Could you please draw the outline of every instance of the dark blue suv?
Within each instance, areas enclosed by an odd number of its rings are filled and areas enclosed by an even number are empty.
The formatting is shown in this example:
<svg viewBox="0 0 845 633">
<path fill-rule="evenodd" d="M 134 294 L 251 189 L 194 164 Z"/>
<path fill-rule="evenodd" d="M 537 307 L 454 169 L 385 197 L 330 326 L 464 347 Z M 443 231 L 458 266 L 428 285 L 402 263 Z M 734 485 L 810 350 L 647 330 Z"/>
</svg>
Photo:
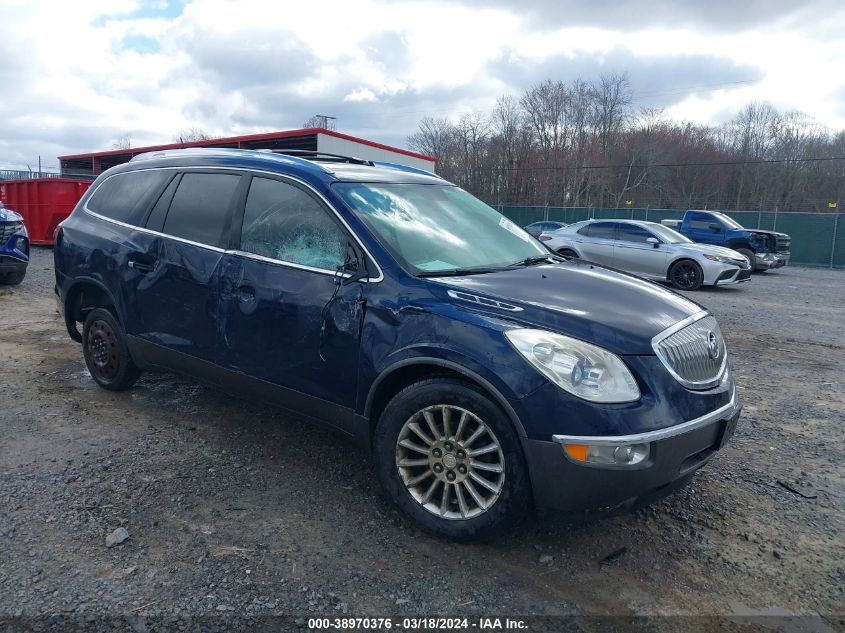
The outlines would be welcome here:
<svg viewBox="0 0 845 633">
<path fill-rule="evenodd" d="M 206 149 L 144 154 L 101 175 L 61 227 L 55 246 L 56 293 L 71 337 L 80 342 L 91 376 L 106 389 L 128 389 L 144 370 L 176 370 L 238 396 L 276 404 L 336 427 L 371 451 L 377 475 L 390 498 L 421 525 L 455 539 L 487 536 L 517 522 L 533 504 L 573 510 L 643 502 L 681 485 L 719 450 L 732 434 L 739 412 L 723 339 L 715 319 L 695 303 L 651 283 L 589 263 L 563 259 L 488 206 L 435 175 L 411 168 L 330 155 Z"/>
<path fill-rule="evenodd" d="M 15 285 L 20 284 L 25 277 L 29 259 L 29 239 L 22 215 L 6 207 L 0 202 L 0 284 Z"/>
</svg>

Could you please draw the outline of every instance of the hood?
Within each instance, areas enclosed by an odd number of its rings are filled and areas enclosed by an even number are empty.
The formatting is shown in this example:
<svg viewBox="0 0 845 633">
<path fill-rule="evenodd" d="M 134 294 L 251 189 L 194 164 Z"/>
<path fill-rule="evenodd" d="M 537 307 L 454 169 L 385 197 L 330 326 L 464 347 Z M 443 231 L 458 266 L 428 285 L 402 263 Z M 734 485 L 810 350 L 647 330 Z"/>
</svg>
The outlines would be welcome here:
<svg viewBox="0 0 845 633">
<path fill-rule="evenodd" d="M 523 309 L 517 312 L 493 309 L 503 318 L 520 322 L 521 326 L 547 329 L 598 345 L 618 354 L 655 354 L 650 342 L 654 336 L 687 317 L 703 310 L 701 306 L 670 290 L 631 275 L 589 263 L 574 260 L 565 263 L 540 265 L 471 276 L 438 278 L 438 282 L 458 290 L 504 301 Z"/>
<path fill-rule="evenodd" d="M 672 246 L 687 251 L 696 252 L 706 254 L 710 254 L 745 261 L 745 257 L 741 254 L 734 250 L 724 247 L 699 243 L 695 243 L 689 244 L 684 243 L 680 244 L 675 244 Z"/>
<path fill-rule="evenodd" d="M 10 209 L 0 206 L 0 222 L 22 222 L 23 218 L 20 214 Z"/>
<path fill-rule="evenodd" d="M 745 228 L 741 230 L 755 234 L 771 236 L 787 238 L 790 236 L 784 233 L 774 231 L 755 229 L 751 229 Z"/>
</svg>

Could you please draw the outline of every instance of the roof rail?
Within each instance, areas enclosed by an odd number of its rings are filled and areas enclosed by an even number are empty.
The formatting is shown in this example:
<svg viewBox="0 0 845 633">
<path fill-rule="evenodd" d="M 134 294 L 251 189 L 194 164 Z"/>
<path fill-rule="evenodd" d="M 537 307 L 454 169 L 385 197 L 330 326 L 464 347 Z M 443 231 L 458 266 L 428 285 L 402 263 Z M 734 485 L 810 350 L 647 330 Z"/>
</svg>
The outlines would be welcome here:
<svg viewBox="0 0 845 633">
<path fill-rule="evenodd" d="M 294 156 L 307 159 L 312 158 L 325 160 L 328 162 L 342 162 L 370 166 L 374 166 L 373 161 L 363 159 L 349 156 L 313 150 L 289 149 L 259 149 L 255 151 Z"/>
<path fill-rule="evenodd" d="M 442 180 L 443 178 L 435 173 L 419 168 L 406 165 L 388 162 L 376 161 L 372 165 L 379 167 L 384 167 L 400 171 L 417 174 L 431 176 Z"/>
</svg>

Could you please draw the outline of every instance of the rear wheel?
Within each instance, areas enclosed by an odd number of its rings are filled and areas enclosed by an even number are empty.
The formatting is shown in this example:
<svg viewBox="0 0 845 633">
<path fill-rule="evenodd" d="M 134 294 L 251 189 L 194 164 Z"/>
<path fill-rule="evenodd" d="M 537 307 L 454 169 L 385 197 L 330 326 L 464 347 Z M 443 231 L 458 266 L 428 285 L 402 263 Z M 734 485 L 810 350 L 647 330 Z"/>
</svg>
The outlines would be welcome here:
<svg viewBox="0 0 845 633">
<path fill-rule="evenodd" d="M 578 257 L 577 253 L 571 249 L 565 248 L 561 248 L 556 252 L 562 256 L 573 259 L 577 259 Z"/>
<path fill-rule="evenodd" d="M 530 489 L 526 467 L 517 436 L 510 422 L 496 404 L 470 384 L 446 377 L 421 381 L 406 388 L 392 399 L 381 415 L 374 438 L 374 452 L 377 474 L 390 499 L 421 526 L 450 538 L 464 540 L 488 538 L 513 526 L 524 516 L 530 505 Z"/>
<path fill-rule="evenodd" d="M 691 260 L 681 260 L 672 265 L 669 272 L 669 279 L 675 288 L 687 291 L 693 291 L 698 289 L 703 283 L 703 272 L 700 266 L 695 262 Z"/>
<path fill-rule="evenodd" d="M 0 282 L 6 285 L 17 285 L 21 283 L 24 279 L 26 274 L 26 268 L 18 271 L 10 272 L 0 276 Z"/>
<path fill-rule="evenodd" d="M 89 313 L 84 324 L 82 341 L 84 358 L 88 369 L 95 381 L 103 388 L 118 391 L 130 388 L 140 376 L 141 372 L 130 357 L 123 332 L 113 314 L 106 309 L 96 308 Z"/>
</svg>

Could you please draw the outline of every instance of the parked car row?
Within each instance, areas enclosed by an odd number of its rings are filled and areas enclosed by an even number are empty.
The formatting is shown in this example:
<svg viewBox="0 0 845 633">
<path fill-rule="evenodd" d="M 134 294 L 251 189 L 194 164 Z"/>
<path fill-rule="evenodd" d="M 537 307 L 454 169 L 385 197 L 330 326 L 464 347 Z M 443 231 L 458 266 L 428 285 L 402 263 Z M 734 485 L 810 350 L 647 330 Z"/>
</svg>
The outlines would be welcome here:
<svg viewBox="0 0 845 633">
<path fill-rule="evenodd" d="M 732 436 L 740 411 L 725 344 L 716 319 L 695 302 L 632 275 L 552 253 L 535 238 L 480 201 L 436 175 L 413 168 L 324 154 L 196 148 L 141 155 L 100 175 L 55 235 L 56 297 L 71 338 L 79 342 L 91 377 L 106 390 L 129 389 L 144 371 L 175 369 L 239 396 L 273 403 L 326 423 L 358 441 L 372 455 L 375 473 L 391 501 L 421 525 L 456 540 L 489 536 L 514 524 L 534 505 L 572 510 L 647 503 L 685 484 Z M 640 242 L 637 247 L 669 252 L 664 232 L 659 243 Z M 670 246 L 700 253 L 685 242 Z"/>
<path fill-rule="evenodd" d="M 661 224 L 645 221 L 617 219 L 593 219 L 568 225 L 559 222 L 541 221 L 524 228 L 552 250 L 568 257 L 582 259 L 626 271 L 651 280 L 666 282 L 681 290 L 695 290 L 704 285 L 738 284 L 749 280 L 752 272 L 782 267 L 787 264 L 790 256 L 790 239 L 788 235 L 771 231 L 745 229 L 730 217 L 720 212 L 688 210 L 682 220 L 663 220 Z"/>
<path fill-rule="evenodd" d="M 726 248 L 696 243 L 666 226 L 650 222 L 630 220 L 585 220 L 539 236 L 548 247 L 562 255 L 586 260 L 626 271 L 654 281 L 667 281 L 680 290 L 694 291 L 703 285 L 733 284 L 748 281 L 752 269 L 743 254 Z"/>
</svg>

